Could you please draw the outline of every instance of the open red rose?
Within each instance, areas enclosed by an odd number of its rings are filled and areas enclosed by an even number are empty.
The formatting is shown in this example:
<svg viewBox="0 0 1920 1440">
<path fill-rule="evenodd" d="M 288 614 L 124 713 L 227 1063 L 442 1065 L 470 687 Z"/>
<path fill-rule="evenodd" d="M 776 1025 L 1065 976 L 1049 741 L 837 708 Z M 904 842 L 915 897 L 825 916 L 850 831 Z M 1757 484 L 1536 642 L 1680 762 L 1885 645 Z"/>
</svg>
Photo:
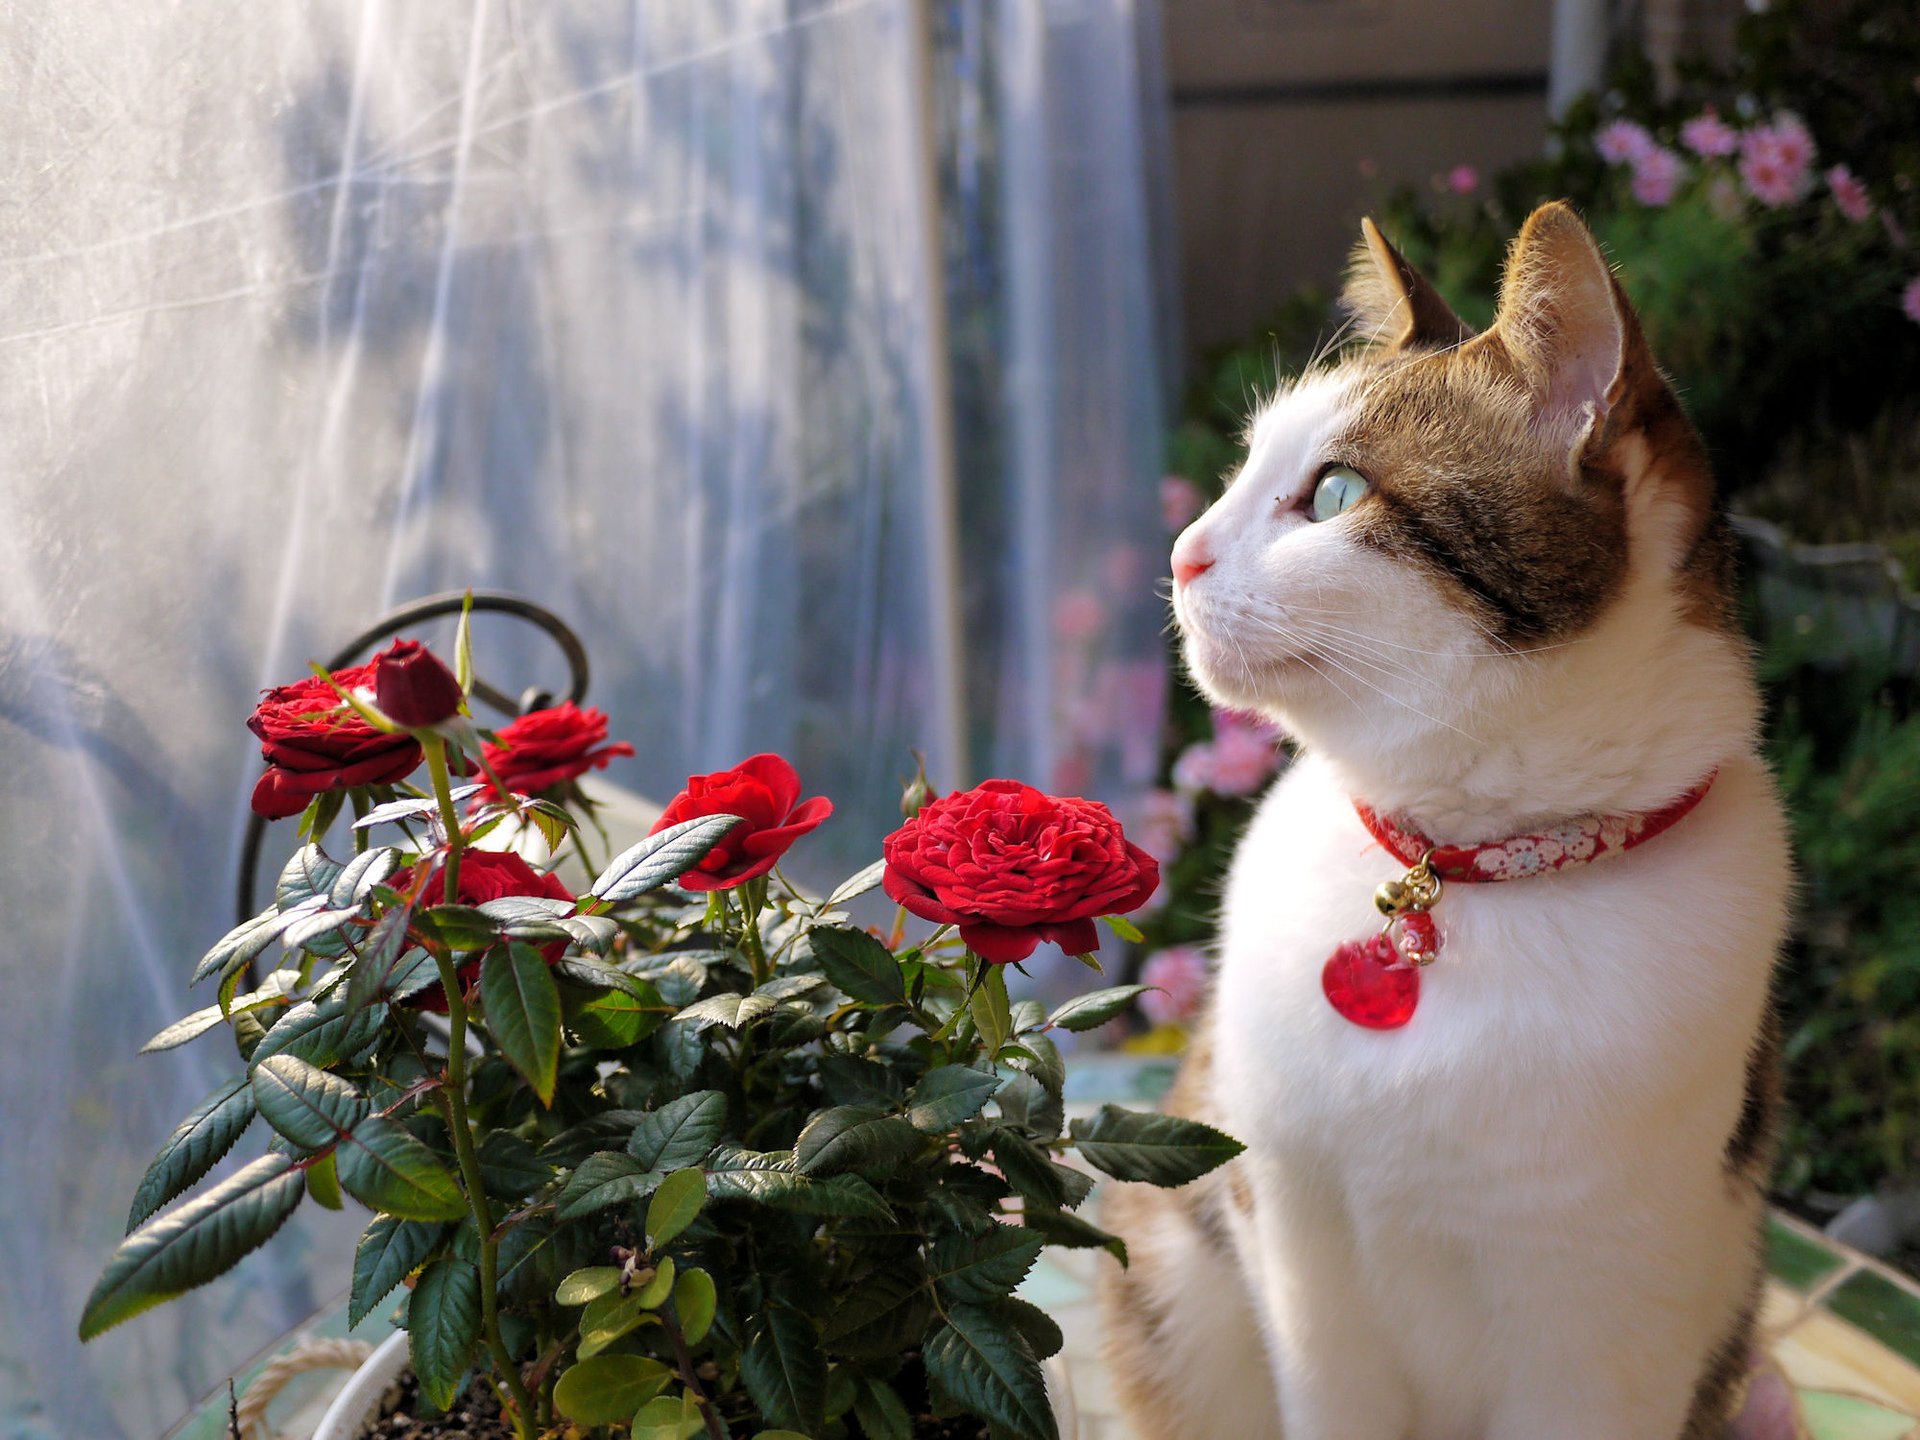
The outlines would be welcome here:
<svg viewBox="0 0 1920 1440">
<path fill-rule="evenodd" d="M 1087 954 L 1099 948 L 1093 917 L 1137 910 L 1153 893 L 1160 878 L 1156 859 L 1125 839 L 1120 822 L 1100 803 L 1078 798 L 1051 796 L 1014 780 L 993 780 L 933 802 L 884 841 L 884 892 L 914 915 L 942 924 L 954 924 L 968 947 L 987 962 L 1006 963 L 1026 959 L 1041 941 L 1053 941 L 1072 954 Z"/>
<path fill-rule="evenodd" d="M 317 794 L 346 787 L 397 782 L 413 771 L 422 759 L 421 748 L 409 734 L 378 731 L 346 705 L 324 679 L 313 676 L 267 691 L 247 724 L 262 742 L 262 754 L 269 767 L 256 784 L 251 800 L 253 811 L 271 820 L 299 814 Z M 375 668 L 369 664 L 336 671 L 334 679 L 347 690 L 369 685 Z"/>
<path fill-rule="evenodd" d="M 463 851 L 458 878 L 458 902 L 473 907 L 505 896 L 531 896 L 570 901 L 576 899 L 557 877 L 536 871 L 517 853 L 471 850 Z M 443 987 L 437 982 L 405 998 L 405 1005 L 444 1014 L 449 1010 Z M 444 879 L 437 866 L 422 892 L 422 904 L 430 906 L 444 901 Z M 386 883 L 392 888 L 404 892 L 412 886 L 414 866 L 399 868 Z M 477 954 L 458 970 L 463 987 L 470 987 L 479 974 L 482 959 Z M 554 941 L 541 950 L 549 966 L 564 955 L 566 941 Z"/>
<path fill-rule="evenodd" d="M 724 890 L 769 872 L 795 840 L 819 826 L 833 811 L 832 801 L 822 796 L 800 801 L 801 784 L 794 768 L 778 754 L 758 754 L 732 769 L 689 778 L 686 788 L 667 806 L 652 832 L 702 816 L 731 813 L 744 819 L 693 869 L 680 877 L 679 886 L 692 891 Z"/>
<path fill-rule="evenodd" d="M 580 709 L 570 699 L 554 707 L 523 714 L 498 731 L 498 743 L 486 743 L 482 749 L 485 759 L 507 790 L 532 795 L 579 776 L 592 768 L 604 769 L 613 757 L 634 755 L 634 748 L 626 742 L 607 743 L 608 717 L 597 708 Z"/>
<path fill-rule="evenodd" d="M 374 697 L 379 710 L 399 725 L 415 728 L 434 726 L 456 714 L 465 699 L 456 675 L 420 641 L 397 639 L 391 647 L 375 656 L 372 663 Z"/>
</svg>

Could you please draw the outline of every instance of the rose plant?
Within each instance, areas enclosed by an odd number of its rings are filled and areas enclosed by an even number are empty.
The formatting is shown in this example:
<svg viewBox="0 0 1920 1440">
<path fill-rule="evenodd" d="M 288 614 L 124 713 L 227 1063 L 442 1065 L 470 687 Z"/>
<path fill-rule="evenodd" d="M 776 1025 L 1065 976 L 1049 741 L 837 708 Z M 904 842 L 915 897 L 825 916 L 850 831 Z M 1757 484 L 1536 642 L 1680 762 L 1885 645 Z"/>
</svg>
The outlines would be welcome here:
<svg viewBox="0 0 1920 1440">
<path fill-rule="evenodd" d="M 1059 1031 L 1087 1030 L 1119 1014 L 1143 987 L 1102 988 L 1053 1009 L 1009 997 L 1005 970 L 1045 935 L 1091 952 L 1096 916 L 1118 917 L 1152 891 L 1156 867 L 1101 806 L 998 781 L 937 801 L 918 780 L 884 858 L 819 898 L 785 881 L 780 858 L 832 812 L 776 755 L 689 780 L 652 835 L 612 859 L 578 897 L 526 854 L 554 854 L 577 825 L 552 788 L 604 754 L 605 727 L 557 760 L 539 747 L 576 719 L 526 717 L 488 736 L 468 716 L 465 628 L 455 671 L 418 646 L 270 693 L 255 721 L 271 764 L 299 778 L 267 788 L 268 814 L 305 792 L 303 839 L 266 909 L 213 944 L 192 975 L 216 987 L 215 1002 L 162 1031 L 149 1051 L 225 1034 L 243 1066 L 182 1121 L 138 1186 L 124 1240 L 87 1301 L 79 1329 L 86 1339 L 219 1275 L 273 1234 L 304 1199 L 373 1212 L 355 1259 L 349 1310 L 356 1321 L 397 1296 L 423 1405 L 443 1410 L 470 1384 L 493 1393 L 507 1434 L 664 1440 L 757 1436 L 910 1440 L 928 1414 L 998 1437 L 1055 1440 L 1040 1362 L 1062 1343 L 1054 1322 L 1013 1293 L 1045 1245 L 1125 1249 L 1077 1211 L 1094 1177 L 1179 1185 L 1225 1162 L 1240 1146 L 1206 1125 L 1111 1107 L 1066 1124 Z M 884 931 L 859 927 L 844 907 L 880 886 L 906 907 Z M 201 1184 L 252 1128 L 265 1147 L 222 1178 Z"/>
</svg>

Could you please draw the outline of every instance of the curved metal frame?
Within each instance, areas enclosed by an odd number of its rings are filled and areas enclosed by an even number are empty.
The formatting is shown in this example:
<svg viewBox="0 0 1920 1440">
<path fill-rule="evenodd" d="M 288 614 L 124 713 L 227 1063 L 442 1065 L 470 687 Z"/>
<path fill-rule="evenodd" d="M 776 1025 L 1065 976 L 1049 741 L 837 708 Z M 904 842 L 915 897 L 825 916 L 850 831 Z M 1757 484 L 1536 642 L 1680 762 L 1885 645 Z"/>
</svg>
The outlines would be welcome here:
<svg viewBox="0 0 1920 1440">
<path fill-rule="evenodd" d="M 577 705 L 584 700 L 591 675 L 586 650 L 573 630 L 549 610 L 521 597 L 503 592 L 473 592 L 472 612 L 508 614 L 527 621 L 549 634 L 568 661 L 571 679 L 568 697 Z M 329 672 L 344 668 L 372 646 L 409 626 L 461 613 L 468 595 L 462 590 L 425 597 L 389 612 L 332 655 L 325 664 Z M 243 841 L 236 892 L 236 924 L 255 915 L 254 893 L 260 851 L 268 821 L 253 813 Z M 515 716 L 552 705 L 554 699 L 544 691 L 528 690 L 517 702 L 475 675 L 472 694 L 504 715 Z"/>
</svg>

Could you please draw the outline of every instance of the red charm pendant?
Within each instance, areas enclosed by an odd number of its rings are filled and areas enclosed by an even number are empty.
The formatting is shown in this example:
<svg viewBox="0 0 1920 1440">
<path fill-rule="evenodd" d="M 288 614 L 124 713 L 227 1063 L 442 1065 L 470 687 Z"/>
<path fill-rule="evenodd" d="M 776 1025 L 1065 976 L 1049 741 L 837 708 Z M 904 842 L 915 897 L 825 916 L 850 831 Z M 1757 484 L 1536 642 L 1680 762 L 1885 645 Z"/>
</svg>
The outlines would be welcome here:
<svg viewBox="0 0 1920 1440">
<path fill-rule="evenodd" d="M 1365 940 L 1341 944 L 1323 967 L 1322 982 L 1324 993 L 1335 1010 L 1352 1023 L 1372 1029 L 1396 1029 L 1408 1023 L 1417 1007 L 1420 983 L 1419 970 L 1406 963 L 1392 941 L 1382 933 Z"/>
<path fill-rule="evenodd" d="M 1391 924 L 1389 931 L 1401 957 L 1408 963 L 1419 967 L 1431 964 L 1437 957 L 1440 943 L 1436 925 L 1432 916 L 1424 911 L 1413 911 L 1397 917 Z"/>
</svg>

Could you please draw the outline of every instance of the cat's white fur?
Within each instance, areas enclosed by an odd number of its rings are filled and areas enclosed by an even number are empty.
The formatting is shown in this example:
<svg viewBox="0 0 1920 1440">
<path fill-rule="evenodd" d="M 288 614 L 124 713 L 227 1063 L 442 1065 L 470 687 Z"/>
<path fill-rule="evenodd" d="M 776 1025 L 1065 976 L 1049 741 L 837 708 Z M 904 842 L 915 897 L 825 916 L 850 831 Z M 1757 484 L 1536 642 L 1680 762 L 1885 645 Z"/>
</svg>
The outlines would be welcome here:
<svg viewBox="0 0 1920 1440">
<path fill-rule="evenodd" d="M 1198 570 L 1175 588 L 1191 669 L 1217 700 L 1274 714 L 1306 752 L 1263 801 L 1235 857 L 1226 893 L 1212 1030 L 1210 1116 L 1245 1143 L 1252 1212 L 1229 1216 L 1236 1266 L 1201 1253 L 1156 1256 L 1155 1281 L 1191 1368 L 1177 1400 L 1195 1438 L 1319 1440 L 1670 1440 L 1681 1432 L 1702 1367 L 1748 1303 L 1760 1196 L 1725 1165 L 1791 884 L 1783 820 L 1756 746 L 1757 698 L 1738 639 L 1689 621 L 1675 582 L 1674 516 L 1644 446 L 1627 443 L 1630 562 L 1624 589 L 1596 624 L 1566 644 L 1515 655 L 1493 644 L 1433 580 L 1354 541 L 1340 518 L 1312 525 L 1293 506 L 1317 477 L 1326 441 L 1348 423 L 1358 372 L 1343 367 L 1285 392 L 1258 419 L 1246 468 L 1175 550 Z M 1580 814 L 1656 809 L 1717 769 L 1711 793 L 1681 824 L 1641 850 L 1517 883 L 1449 886 L 1437 914 L 1445 940 L 1408 1027 L 1380 1033 L 1348 1023 L 1322 997 L 1320 970 L 1335 947 L 1379 928 L 1371 893 L 1401 868 L 1359 824 L 1354 796 L 1450 842 L 1499 838 Z M 1191 1245 L 1173 1232 L 1128 1238 L 1138 1247 Z M 1263 1353 L 1273 1385 L 1246 1370 Z"/>
</svg>

